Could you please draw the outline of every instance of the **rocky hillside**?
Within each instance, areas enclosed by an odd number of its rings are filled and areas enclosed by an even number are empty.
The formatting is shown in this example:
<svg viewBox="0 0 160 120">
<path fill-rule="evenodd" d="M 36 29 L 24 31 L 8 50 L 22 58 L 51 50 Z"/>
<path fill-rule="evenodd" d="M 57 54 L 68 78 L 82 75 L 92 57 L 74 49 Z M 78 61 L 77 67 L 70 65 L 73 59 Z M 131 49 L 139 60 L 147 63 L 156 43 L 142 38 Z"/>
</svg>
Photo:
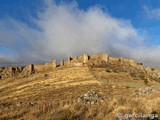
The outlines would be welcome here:
<svg viewBox="0 0 160 120">
<path fill-rule="evenodd" d="M 156 114 L 160 116 L 160 90 L 159 92 L 160 85 L 159 72 L 158 68 L 145 68 L 142 63 L 139 63 L 129 59 L 108 57 L 107 55 L 97 55 L 89 56 L 85 54 L 85 55 L 78 57 L 70 57 L 68 61 L 61 61 L 60 65 L 55 65 L 55 60 L 53 64 L 35 65 L 30 65 L 22 67 L 18 67 L 2 68 L 0 73 L 1 77 L 0 84 L 0 119 L 3 120 L 40 120 L 38 119 L 47 120 L 91 120 L 95 119 L 104 120 L 112 120 L 117 119 L 117 113 L 125 114 L 126 113 L 141 113 Z"/>
</svg>

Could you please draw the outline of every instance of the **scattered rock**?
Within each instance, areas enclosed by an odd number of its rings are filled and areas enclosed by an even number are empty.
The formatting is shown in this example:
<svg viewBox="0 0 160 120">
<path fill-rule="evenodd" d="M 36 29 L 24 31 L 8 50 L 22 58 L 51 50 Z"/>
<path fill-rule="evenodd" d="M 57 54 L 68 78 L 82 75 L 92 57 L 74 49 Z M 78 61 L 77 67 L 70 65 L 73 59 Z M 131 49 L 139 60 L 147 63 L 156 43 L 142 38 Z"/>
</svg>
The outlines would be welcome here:
<svg viewBox="0 0 160 120">
<path fill-rule="evenodd" d="M 111 87 L 111 89 L 115 89 L 116 87 L 117 86 L 113 85 L 109 87 Z"/>
<path fill-rule="evenodd" d="M 35 101 L 31 101 L 27 103 L 31 106 L 33 106 L 37 104 Z"/>
<path fill-rule="evenodd" d="M 94 104 L 103 102 L 103 98 L 100 97 L 96 92 L 92 91 L 88 91 L 88 92 L 81 96 L 77 98 L 77 102 L 80 103 L 82 103 L 86 105 L 94 105 Z"/>
<path fill-rule="evenodd" d="M 157 92 L 159 91 L 155 89 L 152 87 L 144 87 L 140 88 L 140 89 L 135 91 L 133 94 L 134 97 L 141 97 L 149 95 L 153 93 Z"/>
<path fill-rule="evenodd" d="M 22 105 L 24 103 L 22 102 L 17 102 L 16 105 L 17 107 Z"/>
<path fill-rule="evenodd" d="M 6 109 L 13 108 L 15 106 L 11 103 L 0 103 L 0 108 L 2 109 Z"/>
</svg>

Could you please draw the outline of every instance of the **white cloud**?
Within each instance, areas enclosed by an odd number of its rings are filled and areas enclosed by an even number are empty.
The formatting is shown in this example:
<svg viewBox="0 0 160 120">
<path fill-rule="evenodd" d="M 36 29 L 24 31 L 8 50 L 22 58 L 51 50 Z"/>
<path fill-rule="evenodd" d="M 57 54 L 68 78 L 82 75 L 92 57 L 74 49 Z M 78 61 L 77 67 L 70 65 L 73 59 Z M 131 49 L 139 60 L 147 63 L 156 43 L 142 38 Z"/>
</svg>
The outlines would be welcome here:
<svg viewBox="0 0 160 120">
<path fill-rule="evenodd" d="M 153 8 L 148 6 L 144 6 L 144 9 L 146 13 L 148 18 L 151 19 L 159 19 L 160 17 L 160 8 Z"/>
<path fill-rule="evenodd" d="M 158 53 L 159 48 L 149 48 L 145 46 L 144 42 L 144 38 L 131 24 L 128 20 L 117 19 L 112 17 L 108 14 L 103 12 L 100 8 L 94 6 L 85 11 L 78 8 L 76 3 L 68 4 L 51 4 L 48 3 L 46 7 L 43 12 L 38 12 L 38 18 L 34 18 L 30 19 L 34 22 L 39 29 L 31 28 L 25 23 L 16 20 L 12 18 L 0 20 L 0 44 L 12 50 L 16 53 L 16 57 L 14 59 L 18 61 L 22 61 L 26 63 L 45 61 L 50 60 L 54 58 L 63 58 L 69 56 L 75 55 L 79 55 L 85 53 L 98 53 L 108 51 L 110 55 L 115 56 L 119 56 L 133 58 L 152 65 L 158 65 L 159 61 L 156 59 L 160 59 L 160 55 Z M 0 57 L 0 62 L 5 60 Z"/>
</svg>

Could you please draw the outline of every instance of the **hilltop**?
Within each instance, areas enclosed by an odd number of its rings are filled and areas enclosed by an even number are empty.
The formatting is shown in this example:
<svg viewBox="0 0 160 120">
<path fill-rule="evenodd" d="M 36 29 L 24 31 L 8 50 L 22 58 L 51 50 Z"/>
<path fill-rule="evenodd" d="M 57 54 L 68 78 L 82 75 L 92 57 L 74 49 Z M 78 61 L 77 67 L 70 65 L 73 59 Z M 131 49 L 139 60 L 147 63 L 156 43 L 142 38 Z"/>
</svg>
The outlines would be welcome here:
<svg viewBox="0 0 160 120">
<path fill-rule="evenodd" d="M 69 119 L 72 120 L 76 119 L 81 120 L 90 120 L 94 119 L 105 120 L 112 120 L 117 119 L 116 116 L 119 112 L 123 114 L 128 113 L 150 113 L 154 113 L 160 116 L 160 93 L 159 89 L 160 85 L 160 71 L 158 68 L 144 67 L 143 63 L 137 62 L 131 59 L 123 58 L 110 57 L 106 52 L 102 54 L 94 54 L 90 56 L 86 54 L 80 56 L 68 57 L 68 61 L 61 60 L 59 65 L 54 59 L 52 62 L 38 65 L 31 64 L 26 66 L 10 67 L 4 67 L 0 69 L 0 119 L 4 120 L 15 119 L 25 119 L 34 120 L 38 119 L 57 120 L 65 120 Z"/>
</svg>

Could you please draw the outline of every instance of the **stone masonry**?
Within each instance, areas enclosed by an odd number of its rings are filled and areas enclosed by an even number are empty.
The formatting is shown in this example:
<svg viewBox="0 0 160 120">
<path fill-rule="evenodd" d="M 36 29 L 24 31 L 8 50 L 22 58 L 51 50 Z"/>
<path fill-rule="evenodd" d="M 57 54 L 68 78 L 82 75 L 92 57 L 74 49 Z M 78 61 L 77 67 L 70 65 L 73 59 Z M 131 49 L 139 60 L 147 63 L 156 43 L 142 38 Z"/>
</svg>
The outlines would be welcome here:
<svg viewBox="0 0 160 120">
<path fill-rule="evenodd" d="M 56 60 L 53 60 L 52 64 L 53 62 L 53 68 L 56 68 L 57 66 Z"/>
<path fill-rule="evenodd" d="M 86 54 L 84 54 L 83 57 L 83 63 L 87 63 L 89 59 L 89 56 Z"/>
</svg>

